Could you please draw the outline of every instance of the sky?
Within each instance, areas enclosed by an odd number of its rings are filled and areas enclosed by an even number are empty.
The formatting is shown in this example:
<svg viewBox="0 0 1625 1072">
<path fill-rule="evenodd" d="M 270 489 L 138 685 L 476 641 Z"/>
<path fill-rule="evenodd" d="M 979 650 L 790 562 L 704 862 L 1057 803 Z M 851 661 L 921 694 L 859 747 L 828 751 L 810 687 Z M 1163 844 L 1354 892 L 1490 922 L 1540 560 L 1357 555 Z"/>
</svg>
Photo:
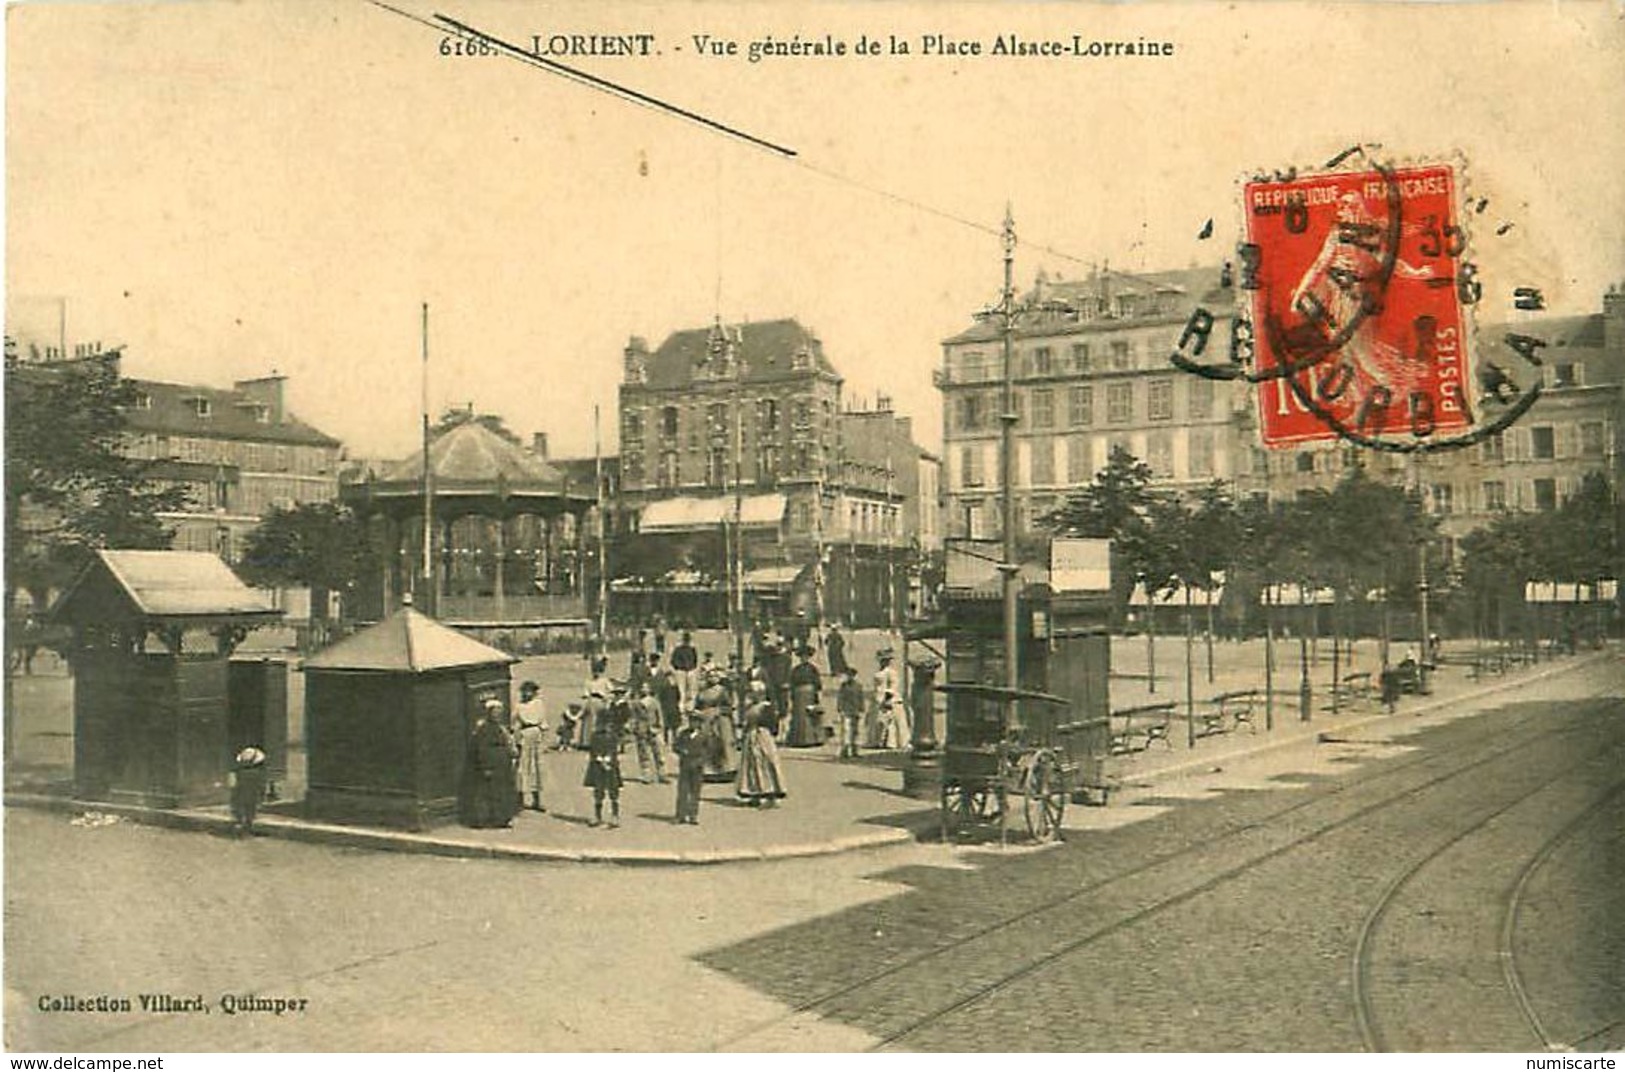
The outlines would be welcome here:
<svg viewBox="0 0 1625 1072">
<path fill-rule="evenodd" d="M 941 444 L 941 403 L 930 381 L 945 339 L 998 296 L 1002 269 L 998 225 L 1010 204 L 1019 236 L 1015 275 L 1083 275 L 1096 263 L 1131 272 L 1219 264 L 1240 233 L 1239 181 L 1257 169 L 1313 168 L 1355 143 L 1386 162 L 1454 161 L 1469 197 L 1490 199 L 1469 236 L 1486 285 L 1483 319 L 1506 320 L 1512 286 L 1540 285 L 1553 313 L 1597 311 L 1607 286 L 1625 281 L 1625 15 L 1614 4 L 592 3 L 398 2 L 399 14 L 371 2 L 245 3 L 23 4 L 6 9 L 6 257 L 7 331 L 52 337 L 65 309 L 68 341 L 122 342 L 131 376 L 220 385 L 277 371 L 287 376 L 290 408 L 364 457 L 397 457 L 416 448 L 421 416 L 421 305 L 429 304 L 429 408 L 471 404 L 523 434 L 548 431 L 555 454 L 591 455 L 598 406 L 603 450 L 614 451 L 616 388 L 629 335 L 657 344 L 672 332 L 711 323 L 794 317 L 818 334 L 857 404 L 886 392 L 929 448 Z M 525 47 L 556 35 L 651 34 L 649 56 L 556 56 L 560 61 L 795 151 L 793 159 L 499 55 L 442 55 L 455 40 L 423 23 L 438 12 Z M 1034 41 L 1172 42 L 1173 56 L 992 56 L 998 36 Z M 749 42 L 764 38 L 844 41 L 847 55 L 748 58 Z M 982 48 L 982 55 L 922 54 L 929 35 Z M 738 42 L 739 55 L 701 55 L 695 35 Z M 882 42 L 881 55 L 857 55 L 860 36 Z"/>
</svg>

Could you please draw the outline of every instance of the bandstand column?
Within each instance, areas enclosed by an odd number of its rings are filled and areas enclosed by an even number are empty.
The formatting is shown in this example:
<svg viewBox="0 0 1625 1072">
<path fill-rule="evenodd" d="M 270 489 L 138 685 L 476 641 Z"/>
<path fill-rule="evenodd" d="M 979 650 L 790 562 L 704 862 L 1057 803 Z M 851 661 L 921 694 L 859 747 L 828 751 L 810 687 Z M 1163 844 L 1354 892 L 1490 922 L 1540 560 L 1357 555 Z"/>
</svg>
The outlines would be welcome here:
<svg viewBox="0 0 1625 1072">
<path fill-rule="evenodd" d="M 506 620 L 505 595 L 505 519 L 499 515 L 494 521 L 494 534 L 493 547 L 495 573 L 494 578 L 494 592 L 496 608 L 496 617 L 500 620 Z"/>
<path fill-rule="evenodd" d="M 451 518 L 437 518 L 440 540 L 440 548 L 437 556 L 439 568 L 437 572 L 435 605 L 436 617 L 444 617 L 443 600 L 452 594 L 451 574 L 454 567 L 453 522 Z"/>
</svg>

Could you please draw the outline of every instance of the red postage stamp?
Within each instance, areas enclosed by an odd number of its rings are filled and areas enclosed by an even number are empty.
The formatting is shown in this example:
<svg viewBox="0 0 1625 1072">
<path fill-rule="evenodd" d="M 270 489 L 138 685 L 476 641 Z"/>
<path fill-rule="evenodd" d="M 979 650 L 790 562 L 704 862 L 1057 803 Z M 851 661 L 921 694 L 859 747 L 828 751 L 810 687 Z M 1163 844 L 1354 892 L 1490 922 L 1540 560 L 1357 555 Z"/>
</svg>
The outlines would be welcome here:
<svg viewBox="0 0 1625 1072">
<path fill-rule="evenodd" d="M 1452 166 L 1439 165 L 1340 172 L 1245 183 L 1246 244 L 1241 247 L 1240 285 L 1254 329 L 1256 372 L 1270 376 L 1258 391 L 1264 445 L 1278 447 L 1338 438 L 1426 437 L 1470 427 L 1468 334 L 1462 299 L 1475 300 L 1473 271 L 1462 259 L 1466 244 L 1457 206 L 1457 179 Z"/>
</svg>

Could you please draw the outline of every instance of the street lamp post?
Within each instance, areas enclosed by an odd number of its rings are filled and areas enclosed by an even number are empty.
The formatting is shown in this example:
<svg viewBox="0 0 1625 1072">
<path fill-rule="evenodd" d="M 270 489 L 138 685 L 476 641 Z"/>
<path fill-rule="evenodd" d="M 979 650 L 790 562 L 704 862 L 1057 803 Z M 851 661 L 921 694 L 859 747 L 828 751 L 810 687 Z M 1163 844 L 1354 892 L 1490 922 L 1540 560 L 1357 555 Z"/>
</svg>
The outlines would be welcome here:
<svg viewBox="0 0 1625 1072">
<path fill-rule="evenodd" d="M 1020 684 L 1018 630 L 1018 571 L 1015 520 L 1015 472 L 1014 427 L 1018 419 L 1014 406 L 1013 346 L 1014 322 L 1016 314 L 1013 281 L 1013 257 L 1016 244 L 1015 226 L 1011 209 L 1008 203 L 1002 233 L 1003 261 L 1003 286 L 1000 305 L 1003 367 L 1001 425 L 1002 560 L 998 567 L 1002 575 L 1003 619 L 1005 646 L 1006 681 L 1009 687 L 1018 688 Z"/>
</svg>

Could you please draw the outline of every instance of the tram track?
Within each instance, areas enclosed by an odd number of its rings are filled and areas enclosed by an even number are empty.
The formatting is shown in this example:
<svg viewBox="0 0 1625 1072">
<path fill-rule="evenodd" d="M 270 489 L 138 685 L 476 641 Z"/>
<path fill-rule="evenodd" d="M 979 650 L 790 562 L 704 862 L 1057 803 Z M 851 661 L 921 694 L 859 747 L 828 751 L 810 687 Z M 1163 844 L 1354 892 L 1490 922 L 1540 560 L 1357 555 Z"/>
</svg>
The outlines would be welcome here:
<svg viewBox="0 0 1625 1072">
<path fill-rule="evenodd" d="M 940 971 L 954 958 L 960 958 L 1018 928 L 1070 907 L 1085 897 L 1098 896 L 1181 863 L 1209 859 L 1243 843 L 1249 835 L 1273 831 L 1315 808 L 1331 808 L 1335 814 L 1264 852 L 1246 853 L 1241 861 L 1195 883 L 1176 883 L 1177 893 L 1159 898 L 1069 941 L 1053 944 L 965 994 L 880 1035 L 873 1048 L 888 1047 L 1103 938 L 1146 921 L 1310 842 L 1433 788 L 1525 750 L 1530 744 L 1553 736 L 1548 727 L 1526 732 L 1536 713 L 1520 717 L 1506 733 L 1464 761 L 1459 753 L 1427 754 L 1387 764 L 1383 768 L 1297 802 L 1221 829 L 1215 836 L 1164 853 L 1063 894 L 1043 900 L 979 928 L 947 944 L 921 952 L 795 1004 L 787 1013 L 745 1027 L 719 1043 L 718 1048 L 729 1048 L 800 1015 L 838 1013 L 845 1004 L 912 970 L 933 967 Z M 1424 780 L 1360 805 L 1361 794 L 1421 770 Z M 1343 815 L 1334 812 L 1351 802 L 1357 806 Z M 1571 725 L 1557 733 L 1579 732 L 1581 725 Z M 1428 774 L 1428 768 L 1447 767 L 1440 773 Z"/>
<path fill-rule="evenodd" d="M 1543 1018 L 1535 1010 L 1518 964 L 1514 943 L 1525 892 L 1532 877 L 1544 867 L 1555 852 L 1592 821 L 1600 811 L 1625 791 L 1625 780 L 1621 780 L 1596 799 L 1548 841 L 1522 868 L 1507 903 L 1500 932 L 1499 954 L 1506 983 L 1530 1029 L 1543 1048 L 1550 1050 L 1572 1049 L 1625 1023 L 1625 1018 L 1618 1019 L 1566 1043 L 1555 1041 Z"/>
<path fill-rule="evenodd" d="M 1400 791 L 1253 856 L 1206 879 L 1122 916 L 1099 928 L 1061 944 L 953 1002 L 944 1005 L 874 1043 L 870 1050 L 888 1048 L 932 1025 L 984 1001 L 1008 987 L 1073 954 L 1116 933 L 1144 924 L 1169 911 L 1286 855 L 1378 813 L 1522 751 L 1522 745 L 1498 750 Z M 1576 734 L 1587 727 L 1579 723 L 1559 732 L 1565 735 Z"/>
<path fill-rule="evenodd" d="M 1371 996 L 1371 958 L 1375 936 L 1403 891 L 1431 864 L 1453 848 L 1530 799 L 1572 777 L 1569 771 L 1562 771 L 1488 811 L 1412 861 L 1389 881 L 1363 919 L 1350 958 L 1350 975 L 1356 1028 L 1366 1052 L 1389 1052 L 1388 1040 L 1380 1025 Z M 1543 1048 L 1551 1048 L 1552 1043 L 1531 1006 L 1512 961 L 1510 952 L 1518 901 L 1528 879 L 1557 846 L 1582 825 L 1585 820 L 1625 787 L 1625 782 L 1618 782 L 1584 808 L 1580 815 L 1548 840 L 1523 869 L 1508 898 L 1499 935 L 1499 950 L 1505 978 L 1519 1010 Z M 1606 754 L 1610 760 L 1625 752 L 1625 746 L 1616 746 Z"/>
</svg>

